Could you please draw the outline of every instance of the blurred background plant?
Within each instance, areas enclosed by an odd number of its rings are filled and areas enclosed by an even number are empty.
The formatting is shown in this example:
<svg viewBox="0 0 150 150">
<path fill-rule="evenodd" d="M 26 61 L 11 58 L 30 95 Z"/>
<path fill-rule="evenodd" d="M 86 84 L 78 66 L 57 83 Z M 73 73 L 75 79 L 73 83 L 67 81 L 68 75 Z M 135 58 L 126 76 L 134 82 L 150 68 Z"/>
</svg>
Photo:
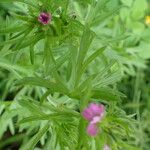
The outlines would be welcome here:
<svg viewBox="0 0 150 150">
<path fill-rule="evenodd" d="M 149 79 L 150 71 L 149 67 L 150 61 L 150 31 L 149 14 L 150 2 L 145 0 L 66 0 L 62 1 L 48 0 L 35 0 L 31 1 L 27 0 L 1 0 L 0 5 L 0 88 L 0 149 L 18 149 L 29 150 L 34 149 L 51 150 L 72 150 L 76 149 L 81 150 L 101 150 L 106 143 L 114 150 L 149 150 L 150 144 L 150 121 L 149 117 L 150 111 L 150 84 Z M 87 106 L 90 101 L 104 103 L 107 112 L 106 117 L 100 126 L 102 132 L 95 138 L 88 136 L 85 131 L 87 122 L 81 117 L 80 112 Z M 38 16 L 43 11 L 52 13 L 52 22 L 48 25 L 43 25 L 38 22 Z"/>
</svg>

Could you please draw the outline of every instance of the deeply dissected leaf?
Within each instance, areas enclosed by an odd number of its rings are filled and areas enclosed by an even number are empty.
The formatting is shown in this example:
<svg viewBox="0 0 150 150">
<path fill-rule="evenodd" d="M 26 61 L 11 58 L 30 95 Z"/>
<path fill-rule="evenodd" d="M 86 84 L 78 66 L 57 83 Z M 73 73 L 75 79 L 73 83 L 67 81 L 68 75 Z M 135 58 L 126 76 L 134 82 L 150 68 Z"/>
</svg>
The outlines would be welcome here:
<svg viewBox="0 0 150 150">
<path fill-rule="evenodd" d="M 101 99 L 109 101 L 116 101 L 120 100 L 120 97 L 124 97 L 124 94 L 121 93 L 115 90 L 111 89 L 108 87 L 104 87 L 102 88 L 95 89 L 91 92 L 93 93 L 92 97 L 96 99 Z"/>
<path fill-rule="evenodd" d="M 40 140 L 45 133 L 46 135 L 47 130 L 48 132 L 49 126 L 49 122 L 47 122 L 45 126 L 41 129 L 40 129 L 36 135 L 34 135 L 28 143 L 29 144 L 22 146 L 24 147 L 19 148 L 22 150 L 29 150 L 33 149 L 38 142 L 39 140 L 40 142 Z"/>
<path fill-rule="evenodd" d="M 68 89 L 62 85 L 61 86 L 61 82 L 60 84 L 55 82 L 56 81 L 51 81 L 38 77 L 27 77 L 17 82 L 17 84 L 27 84 L 31 85 L 44 87 L 49 89 L 50 91 L 51 89 L 51 93 L 56 92 L 65 93 L 63 94 L 68 93 Z"/>
</svg>

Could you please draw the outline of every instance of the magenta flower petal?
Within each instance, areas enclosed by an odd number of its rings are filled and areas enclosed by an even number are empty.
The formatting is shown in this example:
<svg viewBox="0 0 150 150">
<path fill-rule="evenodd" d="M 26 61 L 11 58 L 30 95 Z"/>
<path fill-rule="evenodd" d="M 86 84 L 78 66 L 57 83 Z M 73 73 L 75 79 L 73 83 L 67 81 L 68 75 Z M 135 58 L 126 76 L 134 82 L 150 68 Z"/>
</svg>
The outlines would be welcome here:
<svg viewBox="0 0 150 150">
<path fill-rule="evenodd" d="M 93 118 L 94 117 L 93 114 L 92 110 L 89 108 L 87 108 L 83 110 L 82 115 L 86 120 L 91 121 Z"/>
<path fill-rule="evenodd" d="M 86 120 L 91 121 L 94 119 L 95 121 L 93 122 L 97 123 L 95 122 L 100 122 L 100 121 L 102 118 L 104 114 L 104 106 L 100 104 L 91 103 L 89 106 L 90 107 L 85 108 L 82 113 L 82 115 Z"/>
<path fill-rule="evenodd" d="M 52 18 L 50 13 L 47 13 L 44 12 L 40 13 L 40 14 L 38 18 L 38 21 L 43 24 L 45 25 L 50 23 L 51 19 Z"/>
<path fill-rule="evenodd" d="M 87 133 L 91 136 L 96 136 L 98 132 L 98 126 L 97 128 L 96 124 L 92 124 L 90 123 L 87 128 Z"/>
<path fill-rule="evenodd" d="M 109 146 L 107 144 L 105 145 L 103 150 L 111 150 Z"/>
<path fill-rule="evenodd" d="M 87 133 L 92 136 L 96 136 L 98 132 L 97 122 L 98 123 L 99 121 L 100 123 L 104 115 L 104 106 L 101 104 L 99 104 L 91 103 L 88 107 L 83 110 L 82 115 L 85 119 L 89 121 L 89 124 L 87 128 Z"/>
<path fill-rule="evenodd" d="M 91 103 L 89 107 L 92 111 L 95 117 L 96 116 L 98 115 L 99 116 L 103 116 L 104 112 L 104 106 L 101 104 L 99 104 Z"/>
</svg>

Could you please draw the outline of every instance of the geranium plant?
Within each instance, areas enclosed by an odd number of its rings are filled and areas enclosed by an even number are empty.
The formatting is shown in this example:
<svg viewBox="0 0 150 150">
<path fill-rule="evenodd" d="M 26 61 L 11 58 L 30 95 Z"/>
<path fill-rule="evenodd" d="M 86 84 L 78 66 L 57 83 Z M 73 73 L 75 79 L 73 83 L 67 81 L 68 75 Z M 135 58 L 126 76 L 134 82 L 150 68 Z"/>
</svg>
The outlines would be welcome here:
<svg viewBox="0 0 150 150">
<path fill-rule="evenodd" d="M 0 108 L 0 138 L 4 140 L 4 134 L 10 130 L 11 136 L 5 141 L 0 142 L 0 148 L 6 149 L 9 144 L 15 142 L 19 142 L 18 149 L 23 150 L 41 149 L 42 150 L 140 150 L 136 142 L 136 130 L 137 124 L 136 115 L 132 112 L 127 113 L 123 107 L 123 100 L 128 99 L 124 93 L 118 90 L 118 84 L 126 74 L 130 73 L 134 75 L 134 68 L 144 69 L 146 66 L 143 59 L 131 54 L 124 50 L 127 47 L 133 42 L 136 42 L 135 34 L 126 29 L 126 25 L 120 15 L 121 11 L 127 7 L 125 1 L 115 0 L 19 0 L 2 0 L 1 5 L 5 6 L 9 4 L 13 8 L 8 10 L 8 14 L 5 21 L 1 22 L 0 34 L 2 38 L 0 45 L 0 66 L 5 72 L 9 72 L 7 78 L 10 82 L 7 82 L 6 91 L 2 95 L 2 100 Z M 134 63 L 138 60 L 137 64 Z"/>
</svg>

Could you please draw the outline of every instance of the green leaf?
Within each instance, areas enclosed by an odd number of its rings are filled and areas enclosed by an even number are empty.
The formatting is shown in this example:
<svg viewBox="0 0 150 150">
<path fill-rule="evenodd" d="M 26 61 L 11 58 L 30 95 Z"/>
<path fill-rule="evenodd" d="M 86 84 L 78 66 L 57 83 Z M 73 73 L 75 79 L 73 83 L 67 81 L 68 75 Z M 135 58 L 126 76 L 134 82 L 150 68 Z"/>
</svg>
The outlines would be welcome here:
<svg viewBox="0 0 150 150">
<path fill-rule="evenodd" d="M 7 44 L 13 45 L 13 44 L 17 45 L 17 50 L 27 47 L 32 44 L 34 44 L 38 42 L 38 41 L 42 39 L 42 34 L 40 34 L 36 36 L 35 35 L 33 36 L 27 36 L 27 35 L 30 31 L 29 29 L 26 33 L 26 35 L 23 37 L 22 37 L 15 39 L 7 40 L 9 41 L 0 42 L 0 46 L 9 45 Z M 15 50 L 16 47 L 15 47 L 11 49 L 15 51 L 16 49 Z M 21 45 L 20 43 L 21 40 Z"/>
<path fill-rule="evenodd" d="M 34 3 L 27 1 L 29 0 L 4 0 L 6 1 L 1 1 L 0 3 L 4 3 L 13 2 L 21 2 L 33 7 L 34 8 L 40 8 L 38 6 L 33 4 Z M 35 1 L 34 0 L 34 2 L 35 2 Z"/>
<path fill-rule="evenodd" d="M 6 69 L 7 70 L 11 72 L 19 78 L 23 77 L 20 75 L 23 74 L 28 75 L 30 72 L 22 67 L 17 65 L 13 65 L 10 63 L 2 59 L 0 59 L 0 68 Z"/>
<path fill-rule="evenodd" d="M 80 46 L 78 55 L 78 59 L 77 64 L 78 62 L 78 67 L 80 67 L 85 57 L 91 43 L 93 39 L 93 35 L 92 31 L 89 31 L 91 30 L 87 28 L 89 27 L 85 27 L 85 29 L 84 29 L 80 43 Z"/>
<path fill-rule="evenodd" d="M 131 7 L 131 6 L 133 2 L 133 0 L 121 0 L 122 3 L 127 6 Z"/>
<path fill-rule="evenodd" d="M 108 87 L 102 87 L 104 88 L 100 88 L 94 89 L 92 91 L 92 98 L 105 100 L 110 101 L 120 101 L 120 97 L 124 97 L 124 94 L 121 93 Z"/>
<path fill-rule="evenodd" d="M 147 1 L 145 0 L 140 1 L 142 0 L 135 0 L 132 8 L 132 13 L 131 14 L 134 20 L 139 20 L 143 18 L 145 14 L 145 12 L 147 8 L 148 4 L 147 6 Z"/>
<path fill-rule="evenodd" d="M 130 27 L 134 33 L 140 35 L 144 32 L 145 28 L 145 25 L 139 21 L 132 21 L 132 19 L 129 25 L 129 29 Z"/>
<path fill-rule="evenodd" d="M 95 79 L 96 84 L 95 82 L 94 87 L 104 87 L 110 85 L 112 85 L 121 80 L 122 75 L 121 74 L 119 71 L 115 71 L 115 72 L 110 73 L 112 74 L 107 74 L 105 78 L 105 76 L 98 80 L 100 81 L 98 81 L 97 83 Z"/>
<path fill-rule="evenodd" d="M 95 58 L 102 54 L 106 47 L 103 47 L 97 50 L 84 61 L 82 69 L 85 70 L 88 65 L 94 60 L 95 60 Z"/>
<path fill-rule="evenodd" d="M 69 51 L 67 52 L 63 55 L 56 59 L 56 64 L 54 64 L 56 65 L 52 64 L 49 69 L 51 71 L 49 72 L 54 72 L 54 71 L 59 69 L 67 60 L 70 56 L 70 52 Z"/>
<path fill-rule="evenodd" d="M 17 26 L 19 25 L 15 25 L 11 27 L 7 27 L 3 28 L 1 26 L 0 30 L 0 34 L 14 33 L 18 32 L 27 27 L 25 26 L 27 25 L 21 25 Z"/>
<path fill-rule="evenodd" d="M 51 49 L 52 45 L 50 42 L 51 42 L 49 38 L 47 37 L 45 38 L 44 49 L 44 53 L 45 67 L 47 72 L 48 70 L 48 69 L 51 63 L 55 66 L 55 59 L 53 58 Z"/>
<path fill-rule="evenodd" d="M 60 122 L 64 122 L 64 123 L 73 121 L 72 117 L 75 117 L 73 115 L 68 113 L 69 114 L 62 112 L 58 113 L 56 113 L 41 115 L 42 116 L 37 115 L 28 117 L 25 118 L 20 121 L 19 120 L 19 124 L 22 124 L 34 121 L 38 121 L 36 122 L 44 120 L 50 121 L 48 120 L 52 121 L 56 120 Z"/>
<path fill-rule="evenodd" d="M 93 1 L 91 5 L 91 8 L 87 16 L 87 18 L 86 23 L 89 24 L 90 27 L 92 23 L 98 15 L 104 8 L 109 1 L 110 0 L 99 0 L 101 1 L 97 1 L 95 2 Z"/>
<path fill-rule="evenodd" d="M 86 56 L 88 50 L 92 41 L 94 36 L 93 37 L 93 32 L 89 29 L 87 28 L 89 27 L 85 27 L 85 28 L 82 35 L 80 43 L 80 46 L 77 59 L 77 66 L 76 81 L 76 85 L 77 85 L 80 79 L 82 70 L 82 64 Z"/>
<path fill-rule="evenodd" d="M 39 129 L 38 133 L 32 137 L 32 139 L 28 142 L 29 143 L 20 148 L 20 150 L 33 150 L 36 145 L 40 140 L 44 134 L 46 134 L 50 127 L 50 125 L 48 121 L 45 126 L 41 129 Z"/>
<path fill-rule="evenodd" d="M 34 45 L 31 45 L 30 48 L 30 56 L 31 64 L 34 64 Z"/>
<path fill-rule="evenodd" d="M 30 18 L 27 16 L 23 15 L 19 15 L 13 12 L 11 12 L 11 15 L 15 18 L 19 20 L 21 20 L 27 22 L 27 23 L 32 22 L 32 18 Z"/>
<path fill-rule="evenodd" d="M 104 150 L 104 147 L 106 143 L 106 136 L 105 132 L 102 132 L 100 135 L 95 138 L 95 140 L 96 144 L 95 142 L 96 148 L 98 150 Z"/>
<path fill-rule="evenodd" d="M 23 43 L 22 41 L 20 45 L 19 44 L 20 40 L 22 40 L 23 39 L 22 36 L 19 40 L 18 39 L 16 43 L 18 44 L 17 46 L 17 50 L 16 47 L 12 48 L 13 51 L 14 49 L 14 51 L 28 47 L 31 45 L 35 45 L 38 41 L 43 39 L 43 35 L 44 34 L 40 33 L 36 35 L 30 36 L 26 36 L 28 35 L 30 31 L 25 33 L 27 34 L 23 36 L 25 37 L 24 38 Z"/>
<path fill-rule="evenodd" d="M 25 38 L 29 35 L 32 30 L 31 28 L 27 28 L 24 32 L 23 38 L 22 36 L 20 39 L 20 41 L 19 39 L 13 49 L 15 49 L 15 51 L 19 50 L 20 45 L 23 43 Z"/>
<path fill-rule="evenodd" d="M 92 26 L 96 26 L 103 22 L 105 20 L 113 16 L 119 12 L 120 8 L 122 8 L 122 6 L 119 6 L 114 9 L 114 10 L 103 13 L 96 17 L 95 20 L 94 19 L 91 25 Z"/>
<path fill-rule="evenodd" d="M 80 70 L 78 72 L 78 78 L 77 78 L 78 80 L 78 82 L 84 72 L 87 68 L 88 65 L 94 60 L 95 60 L 95 58 L 99 56 L 101 54 L 102 54 L 105 49 L 105 47 L 103 47 L 101 48 L 96 51 L 85 60 L 80 68 Z"/>
<path fill-rule="evenodd" d="M 18 101 L 21 106 L 28 109 L 29 111 L 36 115 L 37 113 L 39 116 L 43 116 L 45 114 L 41 111 L 40 106 L 35 105 L 32 101 L 22 99 Z"/>
<path fill-rule="evenodd" d="M 16 83 L 17 85 L 20 84 L 25 84 L 39 86 L 44 87 L 50 89 L 48 90 L 52 92 L 51 93 L 57 92 L 65 94 L 68 94 L 68 89 L 61 84 L 56 82 L 57 81 L 52 81 L 54 82 L 38 77 L 27 77 L 21 80 Z"/>
</svg>

